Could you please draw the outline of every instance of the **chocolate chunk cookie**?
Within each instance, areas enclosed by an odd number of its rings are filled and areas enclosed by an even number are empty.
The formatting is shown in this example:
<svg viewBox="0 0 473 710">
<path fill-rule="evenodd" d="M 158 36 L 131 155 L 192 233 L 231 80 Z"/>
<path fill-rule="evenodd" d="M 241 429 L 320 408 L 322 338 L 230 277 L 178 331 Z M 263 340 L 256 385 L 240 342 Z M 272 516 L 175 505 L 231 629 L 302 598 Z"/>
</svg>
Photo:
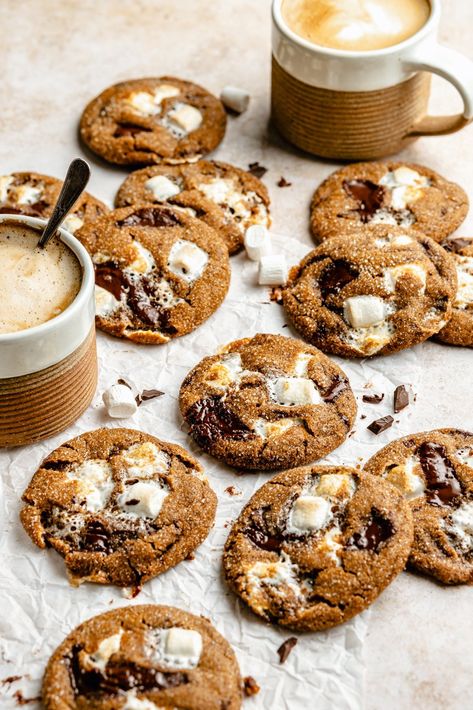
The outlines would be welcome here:
<svg viewBox="0 0 473 710">
<path fill-rule="evenodd" d="M 275 470 L 303 464 L 321 458 L 339 446 L 347 436 L 356 416 L 356 403 L 346 375 L 339 367 L 316 349 L 297 340 L 276 335 L 259 334 L 253 337 L 232 342 L 216 355 L 204 358 L 186 377 L 181 387 L 179 402 L 182 415 L 190 427 L 190 434 L 205 451 L 237 468 L 268 470 Z"/>
<path fill-rule="evenodd" d="M 51 176 L 30 172 L 16 172 L 0 176 L 0 214 L 19 214 L 43 218 L 50 216 L 62 187 L 62 181 Z M 109 211 L 109 207 L 85 191 L 80 197 L 62 225 L 66 229 L 73 234 L 83 225 L 96 219 Z"/>
<path fill-rule="evenodd" d="M 228 251 L 224 242 L 214 230 L 202 221 L 167 206 L 144 204 L 115 210 L 79 230 L 76 235 L 88 250 L 94 260 L 96 279 L 96 322 L 98 327 L 112 335 L 142 343 L 159 344 L 192 331 L 212 314 L 221 304 L 228 290 L 230 275 Z"/>
<path fill-rule="evenodd" d="M 150 435 L 128 429 L 114 428 L 88 432 L 60 446 L 44 460 L 23 495 L 24 507 L 21 512 L 21 521 L 27 533 L 39 548 L 52 547 L 63 556 L 71 583 L 76 585 L 86 581 L 121 586 L 138 585 L 160 574 L 184 559 L 203 542 L 213 524 L 216 506 L 216 496 L 208 484 L 199 463 L 186 451 L 179 446 L 161 441 Z"/>
<path fill-rule="evenodd" d="M 439 331 L 450 320 L 457 284 L 455 265 L 451 256 L 439 245 L 429 238 L 420 236 L 416 232 L 389 226 L 379 225 L 328 239 L 306 256 L 300 264 L 291 270 L 288 282 L 283 292 L 283 303 L 295 326 L 307 340 L 324 351 L 347 357 L 362 357 L 395 352 L 423 341 Z"/>
<path fill-rule="evenodd" d="M 269 621 L 301 631 L 322 630 L 344 622 L 365 609 L 402 570 L 408 558 L 413 536 L 412 514 L 402 495 L 392 486 L 378 478 L 346 467 L 315 466 L 295 469 L 278 474 L 255 493 L 233 526 L 225 546 L 223 563 L 226 579 L 235 592 L 245 601 L 254 612 Z"/>
<path fill-rule="evenodd" d="M 109 87 L 89 103 L 82 115 L 80 126 L 81 138 L 90 149 L 112 164 L 149 165 L 159 163 L 178 163 L 193 162 L 215 149 L 224 137 L 226 125 L 226 114 L 222 103 L 205 89 L 188 81 L 166 76 L 159 78 L 148 78 L 126 81 Z"/>
<path fill-rule="evenodd" d="M 153 605 L 139 605 L 110 611 L 94 617 L 83 623 L 68 635 L 49 660 L 43 682 L 42 699 L 46 710 L 136 710 L 238 710 L 241 706 L 241 680 L 237 661 L 230 645 L 207 620 L 173 607 Z"/>
<path fill-rule="evenodd" d="M 387 445 L 365 464 L 365 470 L 390 482 L 402 492 L 410 503 L 414 519 L 414 539 L 409 564 L 417 570 L 433 576 L 447 584 L 473 583 L 473 433 L 452 429 L 442 429 L 404 437 Z"/>
<path fill-rule="evenodd" d="M 217 230 L 224 239 L 231 255 L 242 247 L 246 229 L 253 224 L 262 224 L 269 227 L 271 222 L 269 214 L 269 196 L 266 188 L 260 180 L 246 171 L 222 162 L 202 160 L 194 164 L 177 166 L 153 166 L 131 173 L 119 189 L 116 199 L 116 207 L 122 207 L 144 202 L 151 203 L 166 203 L 184 210 L 193 216 L 198 217 Z"/>
<path fill-rule="evenodd" d="M 436 339 L 450 344 L 473 347 L 473 238 L 454 238 L 444 241 L 441 245 L 450 252 L 455 262 L 458 281 L 458 287 L 453 306 L 452 317 L 445 327 L 436 335 Z"/>
<path fill-rule="evenodd" d="M 468 210 L 468 198 L 463 189 L 456 184 L 448 181 L 430 169 L 416 164 L 397 162 L 369 162 L 349 165 L 335 172 L 324 181 L 315 192 L 311 205 L 311 227 L 313 235 L 318 241 L 367 224 L 384 224 L 412 228 L 438 241 L 455 231 L 465 218 Z"/>
</svg>

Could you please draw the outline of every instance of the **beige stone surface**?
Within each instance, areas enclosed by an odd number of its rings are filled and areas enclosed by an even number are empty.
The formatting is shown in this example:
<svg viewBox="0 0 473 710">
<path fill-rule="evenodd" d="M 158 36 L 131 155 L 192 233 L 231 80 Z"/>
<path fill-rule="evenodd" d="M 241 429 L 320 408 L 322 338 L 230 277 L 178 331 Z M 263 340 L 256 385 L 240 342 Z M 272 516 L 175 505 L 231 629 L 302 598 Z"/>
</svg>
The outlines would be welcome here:
<svg viewBox="0 0 473 710">
<path fill-rule="evenodd" d="M 72 155 L 84 153 L 77 141 L 77 120 L 85 103 L 109 84 L 119 80 L 146 75 L 174 74 L 197 81 L 217 93 L 228 83 L 246 87 L 253 95 L 248 113 L 230 121 L 226 139 L 215 156 L 245 167 L 256 159 L 269 168 L 265 180 L 271 192 L 275 230 L 312 245 L 308 230 L 308 203 L 313 189 L 335 166 L 306 156 L 286 146 L 268 128 L 270 45 L 270 0 L 65 0 L 2 0 L 0 7 L 0 65 L 2 93 L 0 116 L 0 172 L 31 170 L 62 176 Z M 470 684 L 473 668 L 471 641 L 473 637 L 472 590 L 468 588 L 447 589 L 421 578 L 404 574 L 383 594 L 371 611 L 365 651 L 366 671 L 365 710 L 431 709 L 462 710 L 472 706 Z M 423 361 L 423 381 L 412 423 L 413 431 L 449 424 L 473 428 L 471 396 L 473 381 L 472 352 L 428 343 L 420 351 Z M 418 140 L 402 157 L 426 164 L 462 184 L 473 197 L 473 126 L 456 135 Z M 473 4 L 464 0 L 445 0 L 441 39 L 472 57 Z M 111 202 L 125 172 L 105 166 L 88 154 L 93 170 L 90 191 Z M 457 111 L 460 103 L 453 89 L 440 80 L 434 81 L 433 111 L 445 113 Z M 473 216 L 469 216 L 460 232 L 473 234 Z M 284 190 L 275 186 L 282 175 L 293 184 Z"/>
</svg>

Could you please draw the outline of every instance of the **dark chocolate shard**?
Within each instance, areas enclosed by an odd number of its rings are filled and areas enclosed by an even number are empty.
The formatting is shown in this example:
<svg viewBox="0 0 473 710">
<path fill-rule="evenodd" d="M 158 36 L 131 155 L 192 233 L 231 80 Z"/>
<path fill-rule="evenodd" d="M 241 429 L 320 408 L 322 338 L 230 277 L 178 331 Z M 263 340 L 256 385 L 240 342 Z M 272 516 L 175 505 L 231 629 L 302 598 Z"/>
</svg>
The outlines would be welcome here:
<svg viewBox="0 0 473 710">
<path fill-rule="evenodd" d="M 325 402 L 334 402 L 349 386 L 348 380 L 340 375 L 336 375 L 330 384 L 322 393 L 322 397 Z"/>
<path fill-rule="evenodd" d="M 132 213 L 122 220 L 116 222 L 118 227 L 140 226 L 161 227 L 171 227 L 182 224 L 179 216 L 174 212 L 164 207 L 143 207 Z"/>
<path fill-rule="evenodd" d="M 259 164 L 260 163 L 256 161 L 254 162 L 249 164 L 248 168 L 248 172 L 258 178 L 259 178 L 263 177 L 266 173 L 267 172 L 267 168 Z"/>
<path fill-rule="evenodd" d="M 462 493 L 462 487 L 455 470 L 454 466 L 448 457 L 445 447 L 440 444 L 432 442 L 424 442 L 419 447 L 417 451 L 423 472 L 425 476 L 427 486 L 426 497 L 429 503 L 433 505 L 442 506 L 451 505 L 454 500 Z"/>
<path fill-rule="evenodd" d="M 190 425 L 190 430 L 197 443 L 204 448 L 211 445 L 216 440 L 223 438 L 239 441 L 255 438 L 256 434 L 231 410 L 219 396 L 197 400 L 187 411 L 186 417 Z"/>
<path fill-rule="evenodd" d="M 367 428 L 371 431 L 376 435 L 380 434 L 392 426 L 394 422 L 394 418 L 390 415 L 386 416 L 373 421 Z"/>
<path fill-rule="evenodd" d="M 127 283 L 122 270 L 117 263 L 113 262 L 105 262 L 107 263 L 95 264 L 95 281 L 97 285 L 108 291 L 119 301 L 123 292 L 127 287 Z"/>
<path fill-rule="evenodd" d="M 384 543 L 388 541 L 393 535 L 395 531 L 394 527 L 391 521 L 383 516 L 378 510 L 374 509 L 371 512 L 371 517 L 366 526 L 359 532 L 354 533 L 347 543 L 347 547 L 370 551 L 377 553 Z"/>
<path fill-rule="evenodd" d="M 279 654 L 280 664 L 284 664 L 285 662 L 296 645 L 299 640 L 295 637 L 291 637 L 284 641 L 281 645 L 277 650 L 278 656 Z"/>
<path fill-rule="evenodd" d="M 354 199 L 359 203 L 358 212 L 363 223 L 369 222 L 384 203 L 386 192 L 384 187 L 369 180 L 356 180 L 346 181 L 343 182 L 343 188 L 346 194 Z"/>
<path fill-rule="evenodd" d="M 395 389 L 394 396 L 394 405 L 393 403 L 394 412 L 397 413 L 401 411 L 409 405 L 409 393 L 407 389 L 404 385 L 400 385 Z"/>
<path fill-rule="evenodd" d="M 335 260 L 327 266 L 318 278 L 318 284 L 321 294 L 323 300 L 326 300 L 328 296 L 338 294 L 342 288 L 358 277 L 359 273 L 357 269 L 351 264 L 344 260 Z"/>
<path fill-rule="evenodd" d="M 135 397 L 138 407 L 144 402 L 163 396 L 165 392 L 155 389 L 145 389 Z"/>
<path fill-rule="evenodd" d="M 364 394 L 362 398 L 362 402 L 373 404 L 377 404 L 381 402 L 384 398 L 384 394 L 382 393 L 372 393 L 368 394 Z"/>
</svg>

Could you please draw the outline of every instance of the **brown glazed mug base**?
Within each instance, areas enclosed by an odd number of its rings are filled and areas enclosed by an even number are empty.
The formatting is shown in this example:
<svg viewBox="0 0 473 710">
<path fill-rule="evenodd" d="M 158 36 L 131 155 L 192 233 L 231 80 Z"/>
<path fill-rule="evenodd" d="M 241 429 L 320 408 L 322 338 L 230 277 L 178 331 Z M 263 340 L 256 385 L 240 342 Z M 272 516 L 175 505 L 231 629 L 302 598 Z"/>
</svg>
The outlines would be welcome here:
<svg viewBox="0 0 473 710">
<path fill-rule="evenodd" d="M 365 160 L 381 158 L 398 152 L 415 139 L 410 133 L 427 113 L 431 79 L 430 74 L 419 72 L 400 84 L 376 91 L 354 92 L 334 91 L 315 87 L 304 83 L 287 73 L 273 57 L 272 62 L 272 121 L 279 133 L 292 144 L 305 151 L 321 157 L 343 160 Z"/>
<path fill-rule="evenodd" d="M 95 393 L 97 382 L 97 365 L 95 328 L 93 327 L 85 341 L 70 355 L 58 363 L 38 372 L 18 377 L 0 379 L 0 447 L 25 445 L 50 437 L 64 430 L 80 417 L 89 405 Z"/>
</svg>

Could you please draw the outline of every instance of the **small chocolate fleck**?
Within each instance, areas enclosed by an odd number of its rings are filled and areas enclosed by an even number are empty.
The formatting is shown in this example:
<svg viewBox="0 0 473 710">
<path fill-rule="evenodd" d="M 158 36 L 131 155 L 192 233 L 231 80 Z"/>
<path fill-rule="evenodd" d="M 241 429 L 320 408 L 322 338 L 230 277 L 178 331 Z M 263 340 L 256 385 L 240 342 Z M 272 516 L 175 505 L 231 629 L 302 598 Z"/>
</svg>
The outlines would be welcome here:
<svg viewBox="0 0 473 710">
<path fill-rule="evenodd" d="M 394 422 L 394 418 L 390 415 L 386 416 L 373 421 L 367 428 L 371 431 L 376 435 L 380 434 L 391 427 Z"/>
<path fill-rule="evenodd" d="M 448 457 L 445 447 L 440 444 L 432 442 L 424 442 L 419 447 L 417 451 L 423 472 L 426 478 L 427 489 L 426 498 L 430 504 L 440 506 L 450 505 L 454 499 L 462 493 L 462 487 L 455 470 L 454 466 Z"/>
<path fill-rule="evenodd" d="M 354 533 L 347 543 L 347 547 L 371 551 L 377 553 L 382 545 L 394 534 L 394 527 L 390 520 L 384 518 L 375 508 L 371 512 L 371 517 L 366 526 L 362 531 Z"/>
<path fill-rule="evenodd" d="M 135 598 L 141 593 L 142 589 L 142 587 L 140 586 L 134 586 L 131 590 L 130 598 Z"/>
<path fill-rule="evenodd" d="M 252 676 L 248 676 L 243 679 L 243 692 L 246 697 L 251 697 L 258 694 L 260 691 L 260 687 L 256 681 Z"/>
<path fill-rule="evenodd" d="M 291 186 L 292 184 L 292 182 L 287 181 L 282 175 L 279 181 L 278 181 L 277 185 L 282 188 Z"/>
<path fill-rule="evenodd" d="M 267 173 L 267 168 L 259 164 L 260 163 L 256 161 L 254 162 L 249 164 L 248 168 L 248 172 L 258 178 L 260 178 L 265 175 L 266 171 Z"/>
<path fill-rule="evenodd" d="M 401 411 L 409 405 L 409 393 L 407 389 L 404 385 L 400 385 L 395 389 L 394 396 L 394 412 L 397 413 Z"/>
<path fill-rule="evenodd" d="M 382 393 L 373 393 L 371 394 L 367 394 L 363 395 L 362 400 L 363 402 L 373 404 L 377 404 L 381 402 L 384 398 L 384 394 Z"/>
<path fill-rule="evenodd" d="M 278 656 L 279 654 L 280 664 L 284 664 L 287 659 L 294 648 L 298 641 L 297 637 L 291 637 L 284 641 L 281 645 L 277 650 Z"/>
<path fill-rule="evenodd" d="M 384 187 L 369 180 L 354 180 L 343 182 L 343 188 L 347 195 L 358 201 L 359 205 L 357 210 L 363 223 L 369 222 L 384 203 L 385 193 Z"/>
</svg>

